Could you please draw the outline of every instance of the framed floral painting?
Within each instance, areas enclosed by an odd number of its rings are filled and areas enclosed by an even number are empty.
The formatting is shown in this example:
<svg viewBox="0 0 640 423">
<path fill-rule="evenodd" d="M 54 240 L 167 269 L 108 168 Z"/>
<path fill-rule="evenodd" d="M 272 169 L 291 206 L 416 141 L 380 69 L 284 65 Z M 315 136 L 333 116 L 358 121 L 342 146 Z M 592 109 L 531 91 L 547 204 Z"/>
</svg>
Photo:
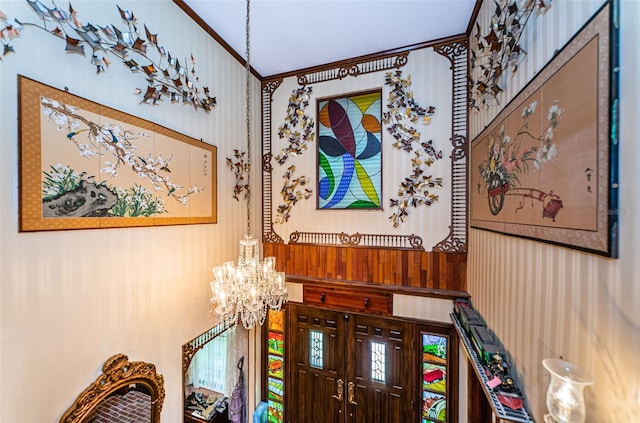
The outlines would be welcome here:
<svg viewBox="0 0 640 423">
<path fill-rule="evenodd" d="M 615 47 L 616 33 L 612 28 L 608 3 L 500 113 L 471 144 L 470 218 L 472 227 L 549 242 L 617 258 L 618 211 L 617 138 L 616 128 L 617 83 L 612 64 L 617 62 Z"/>
<path fill-rule="evenodd" d="M 144 120 L 26 78 L 19 75 L 20 118 L 20 231 L 31 231 L 125 227 L 205 223 L 215 223 L 217 219 L 216 202 L 216 176 L 217 148 L 213 146 Z"/>
</svg>

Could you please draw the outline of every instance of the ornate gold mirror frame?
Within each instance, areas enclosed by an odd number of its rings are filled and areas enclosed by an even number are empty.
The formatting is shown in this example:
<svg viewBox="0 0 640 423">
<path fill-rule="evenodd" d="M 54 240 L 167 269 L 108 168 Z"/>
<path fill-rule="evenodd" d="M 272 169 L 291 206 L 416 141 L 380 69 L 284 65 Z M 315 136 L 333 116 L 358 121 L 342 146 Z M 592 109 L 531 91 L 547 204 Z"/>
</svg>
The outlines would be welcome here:
<svg viewBox="0 0 640 423">
<path fill-rule="evenodd" d="M 151 399 L 151 416 L 150 423 L 160 423 L 160 415 L 165 397 L 164 380 L 162 375 L 156 373 L 156 369 L 154 364 L 138 361 L 131 362 L 125 354 L 116 354 L 108 359 L 103 366 L 101 375 L 87 388 L 79 395 L 71 407 L 61 416 L 60 423 L 86 423 L 105 399 L 120 389 L 130 387 L 134 385 L 142 385 L 149 392 Z"/>
</svg>

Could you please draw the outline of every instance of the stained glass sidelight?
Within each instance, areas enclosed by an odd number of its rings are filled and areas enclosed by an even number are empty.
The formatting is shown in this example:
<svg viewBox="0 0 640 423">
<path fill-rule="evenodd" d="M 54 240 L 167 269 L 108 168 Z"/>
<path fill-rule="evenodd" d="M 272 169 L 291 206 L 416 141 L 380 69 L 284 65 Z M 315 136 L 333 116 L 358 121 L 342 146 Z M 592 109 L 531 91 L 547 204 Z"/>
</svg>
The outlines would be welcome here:
<svg viewBox="0 0 640 423">
<path fill-rule="evenodd" d="M 421 423 L 443 422 L 447 422 L 447 371 L 448 337 L 429 333 L 422 333 L 422 382 L 421 380 L 423 405 Z"/>
<path fill-rule="evenodd" d="M 275 311 L 270 309 L 267 319 L 267 393 L 267 419 L 268 423 L 284 423 L 284 353 L 285 349 L 284 342 L 284 310 Z"/>
</svg>

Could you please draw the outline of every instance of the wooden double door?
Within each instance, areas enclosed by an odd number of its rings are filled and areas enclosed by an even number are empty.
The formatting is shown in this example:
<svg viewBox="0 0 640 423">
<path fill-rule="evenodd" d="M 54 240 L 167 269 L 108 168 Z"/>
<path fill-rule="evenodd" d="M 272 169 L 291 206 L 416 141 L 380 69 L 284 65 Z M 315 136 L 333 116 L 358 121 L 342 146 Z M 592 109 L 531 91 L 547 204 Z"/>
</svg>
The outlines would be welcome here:
<svg viewBox="0 0 640 423">
<path fill-rule="evenodd" d="M 414 325 L 409 322 L 366 315 L 295 305 L 291 305 L 288 312 L 287 373 L 287 404 L 285 421 L 291 423 L 405 423 L 418 421 L 418 411 L 414 405 L 418 395 L 415 379 L 416 352 L 412 349 Z"/>
</svg>

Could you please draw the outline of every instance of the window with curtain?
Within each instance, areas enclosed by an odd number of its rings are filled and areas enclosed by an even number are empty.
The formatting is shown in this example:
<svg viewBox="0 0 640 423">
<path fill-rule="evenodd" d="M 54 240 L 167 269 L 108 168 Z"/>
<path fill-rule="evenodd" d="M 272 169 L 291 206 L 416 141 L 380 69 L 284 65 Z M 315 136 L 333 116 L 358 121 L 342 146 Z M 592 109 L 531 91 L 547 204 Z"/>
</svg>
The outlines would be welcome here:
<svg viewBox="0 0 640 423">
<path fill-rule="evenodd" d="M 226 331 L 207 344 L 195 354 L 191 363 L 188 374 L 189 377 L 188 384 L 192 384 L 196 388 L 202 388 L 221 393 L 227 393 L 227 363 L 229 331 Z"/>
</svg>

